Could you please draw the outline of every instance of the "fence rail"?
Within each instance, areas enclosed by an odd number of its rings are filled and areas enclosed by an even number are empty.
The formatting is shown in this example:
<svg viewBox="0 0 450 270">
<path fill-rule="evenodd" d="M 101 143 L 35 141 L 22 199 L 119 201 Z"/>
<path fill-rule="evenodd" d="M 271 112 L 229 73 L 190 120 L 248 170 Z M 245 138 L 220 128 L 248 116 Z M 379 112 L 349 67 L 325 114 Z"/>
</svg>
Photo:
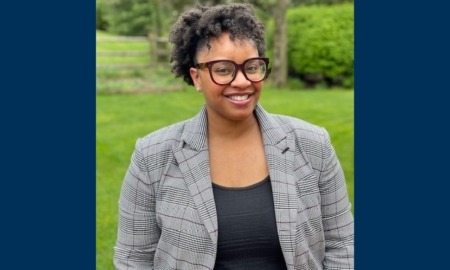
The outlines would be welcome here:
<svg viewBox="0 0 450 270">
<path fill-rule="evenodd" d="M 149 54 L 149 52 L 145 51 L 97 51 L 96 54 L 98 56 L 104 56 L 119 57 L 138 56 L 144 56 Z"/>
<path fill-rule="evenodd" d="M 149 64 L 118 64 L 116 65 L 96 65 L 96 69 L 133 69 L 137 69 L 148 68 L 152 66 Z"/>
<path fill-rule="evenodd" d="M 131 36 L 127 37 L 98 37 L 96 38 L 96 42 L 137 42 L 148 41 L 148 37 L 140 36 Z"/>
<path fill-rule="evenodd" d="M 161 84 L 161 81 L 149 80 L 150 77 L 157 73 L 158 67 L 170 68 L 170 45 L 167 38 L 149 35 L 147 36 L 121 37 L 96 37 L 97 49 L 96 54 L 97 58 L 96 71 L 97 91 L 112 93 L 124 91 L 126 92 L 136 92 L 149 91 L 155 89 L 160 89 L 165 87 L 170 90 L 176 89 L 180 89 L 180 86 L 167 85 L 162 87 L 156 85 Z M 139 45 L 132 45 L 128 46 L 127 43 L 142 43 Z M 132 91 L 127 88 L 133 88 Z"/>
<path fill-rule="evenodd" d="M 132 42 L 145 42 L 149 44 L 146 50 L 101 50 L 96 52 L 96 57 L 119 57 L 123 58 L 123 64 L 100 64 L 96 65 L 96 68 L 101 70 L 112 69 L 133 69 L 133 70 L 152 67 L 165 66 L 165 67 L 169 66 L 170 47 L 169 45 L 168 38 L 162 37 L 158 37 L 151 35 L 146 36 L 113 37 L 96 37 L 96 43 L 109 43 Z M 148 64 L 143 64 L 127 63 L 126 57 L 139 57 L 141 56 L 149 56 Z"/>
</svg>

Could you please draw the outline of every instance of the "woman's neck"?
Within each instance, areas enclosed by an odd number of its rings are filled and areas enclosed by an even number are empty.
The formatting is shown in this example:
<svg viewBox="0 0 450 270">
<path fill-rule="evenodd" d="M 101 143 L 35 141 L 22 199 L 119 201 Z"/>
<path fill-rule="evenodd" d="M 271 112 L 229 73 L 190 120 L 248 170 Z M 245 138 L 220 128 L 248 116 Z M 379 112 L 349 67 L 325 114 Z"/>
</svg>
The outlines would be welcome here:
<svg viewBox="0 0 450 270">
<path fill-rule="evenodd" d="M 214 119 L 212 115 L 208 114 L 208 137 L 214 136 L 214 138 L 223 140 L 230 139 L 244 138 L 247 135 L 252 134 L 257 129 L 259 133 L 259 125 L 255 115 L 253 114 L 248 117 L 248 118 L 241 121 L 234 121 L 222 119 Z"/>
</svg>

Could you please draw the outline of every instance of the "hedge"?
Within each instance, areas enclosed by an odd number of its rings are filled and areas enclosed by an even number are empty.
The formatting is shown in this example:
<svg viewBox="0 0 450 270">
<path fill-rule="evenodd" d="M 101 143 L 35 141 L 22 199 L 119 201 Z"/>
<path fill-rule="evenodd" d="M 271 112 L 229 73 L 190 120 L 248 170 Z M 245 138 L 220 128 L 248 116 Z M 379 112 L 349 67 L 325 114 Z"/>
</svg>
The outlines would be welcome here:
<svg viewBox="0 0 450 270">
<path fill-rule="evenodd" d="M 312 6 L 293 8 L 287 12 L 288 28 L 288 65 L 290 73 L 298 76 L 309 83 L 317 83 L 325 80 L 329 85 L 338 85 L 350 88 L 353 88 L 354 64 L 354 8 L 353 4 L 338 4 L 340 5 L 320 6 Z"/>
</svg>

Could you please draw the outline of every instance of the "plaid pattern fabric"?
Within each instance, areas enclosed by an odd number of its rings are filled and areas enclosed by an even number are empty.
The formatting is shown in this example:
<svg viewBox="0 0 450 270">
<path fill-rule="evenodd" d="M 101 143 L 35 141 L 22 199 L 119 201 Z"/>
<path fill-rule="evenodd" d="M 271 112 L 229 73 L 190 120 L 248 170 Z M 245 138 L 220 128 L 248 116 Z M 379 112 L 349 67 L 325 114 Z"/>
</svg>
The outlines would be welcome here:
<svg viewBox="0 0 450 270">
<path fill-rule="evenodd" d="M 132 157 L 130 166 L 125 176 L 119 201 L 119 226 L 114 255 L 115 269 L 214 269 L 218 232 L 217 217 L 210 178 L 207 133 L 206 106 L 200 113 L 192 119 L 163 128 L 138 140 Z M 353 247 L 353 220 L 343 172 L 326 130 L 295 118 L 267 113 L 259 104 L 254 110 L 261 127 L 273 193 L 277 229 L 287 269 L 353 269 L 354 254 Z"/>
</svg>

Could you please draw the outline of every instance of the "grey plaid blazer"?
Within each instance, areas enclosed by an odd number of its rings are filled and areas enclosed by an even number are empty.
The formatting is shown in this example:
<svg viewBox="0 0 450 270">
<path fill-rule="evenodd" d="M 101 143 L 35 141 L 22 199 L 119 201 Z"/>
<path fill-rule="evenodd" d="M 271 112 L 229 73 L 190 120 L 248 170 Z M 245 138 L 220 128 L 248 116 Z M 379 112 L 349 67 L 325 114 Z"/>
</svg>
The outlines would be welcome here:
<svg viewBox="0 0 450 270">
<path fill-rule="evenodd" d="M 119 217 L 118 236 L 114 252 L 114 264 L 116 269 L 214 269 L 218 237 L 218 223 L 209 170 L 206 107 L 192 119 L 166 127 L 138 140 L 127 172 L 125 176 L 119 201 Z M 353 218 L 348 198 L 344 176 L 326 130 L 295 118 L 267 113 L 259 104 L 254 111 L 260 123 L 272 187 L 278 235 L 288 269 L 353 269 L 354 252 L 353 227 Z"/>
</svg>

